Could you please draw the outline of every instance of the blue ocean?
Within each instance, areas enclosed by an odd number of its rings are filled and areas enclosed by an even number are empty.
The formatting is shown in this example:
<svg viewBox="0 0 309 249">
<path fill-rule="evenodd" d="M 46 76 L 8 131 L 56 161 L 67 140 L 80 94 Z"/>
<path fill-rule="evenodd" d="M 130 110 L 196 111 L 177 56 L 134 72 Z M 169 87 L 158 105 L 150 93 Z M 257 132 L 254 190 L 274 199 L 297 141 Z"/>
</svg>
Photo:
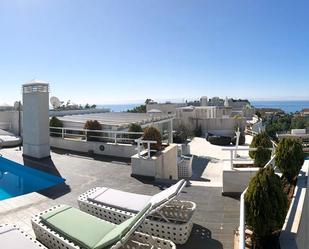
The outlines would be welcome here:
<svg viewBox="0 0 309 249">
<path fill-rule="evenodd" d="M 283 110 L 284 112 L 288 113 L 293 112 L 300 111 L 305 108 L 309 108 L 309 100 L 304 100 L 306 101 L 251 101 L 251 104 L 257 108 L 279 108 Z M 98 105 L 98 107 L 102 107 L 109 108 L 113 112 L 125 112 L 130 109 L 132 109 L 137 106 L 141 105 L 141 103 L 138 103 L 134 104 L 125 104 L 105 105 Z"/>
<path fill-rule="evenodd" d="M 288 113 L 293 112 L 300 111 L 305 108 L 309 108 L 309 100 L 304 100 L 306 101 L 251 101 L 251 103 L 254 107 L 259 108 L 279 108 L 283 110 L 284 112 Z"/>
<path fill-rule="evenodd" d="M 133 108 L 138 106 L 142 104 L 135 103 L 137 104 L 119 104 L 109 105 L 111 104 L 103 105 L 98 105 L 99 108 L 105 107 L 103 108 L 108 108 L 112 111 L 110 112 L 126 112 L 128 110 L 134 109 Z"/>
</svg>

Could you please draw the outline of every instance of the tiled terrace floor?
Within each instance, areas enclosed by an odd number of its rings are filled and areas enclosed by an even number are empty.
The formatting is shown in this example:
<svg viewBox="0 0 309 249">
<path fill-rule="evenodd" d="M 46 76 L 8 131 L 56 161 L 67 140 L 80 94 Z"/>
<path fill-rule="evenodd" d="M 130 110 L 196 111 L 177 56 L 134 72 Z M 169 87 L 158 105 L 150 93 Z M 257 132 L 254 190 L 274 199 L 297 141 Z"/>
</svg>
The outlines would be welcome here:
<svg viewBox="0 0 309 249">
<path fill-rule="evenodd" d="M 18 162 L 45 169 L 66 178 L 66 186 L 61 186 L 55 187 L 41 193 L 34 193 L 11 199 L 0 201 L 0 223 L 6 223 L 17 224 L 27 232 L 33 235 L 30 222 L 31 216 L 53 205 L 62 203 L 72 205 L 77 207 L 77 198 L 80 194 L 93 187 L 98 186 L 104 186 L 142 194 L 154 194 L 160 191 L 161 186 L 153 183 L 145 183 L 130 176 L 131 171 L 129 162 L 104 157 L 95 159 L 87 156 L 75 155 L 62 151 L 52 152 L 52 160 L 46 160 L 39 163 L 23 159 L 22 152 L 15 149 L 3 149 L 0 153 L 7 158 Z M 197 205 L 197 209 L 195 213 L 194 220 L 195 224 L 189 241 L 184 245 L 176 247 L 183 249 L 208 249 L 233 248 L 233 231 L 238 226 L 239 206 L 239 200 L 221 196 L 221 187 L 191 186 L 184 189 L 181 198 L 194 201 Z M 193 167 L 198 170 L 200 163 Z M 44 167 L 38 165 L 45 165 Z"/>
</svg>

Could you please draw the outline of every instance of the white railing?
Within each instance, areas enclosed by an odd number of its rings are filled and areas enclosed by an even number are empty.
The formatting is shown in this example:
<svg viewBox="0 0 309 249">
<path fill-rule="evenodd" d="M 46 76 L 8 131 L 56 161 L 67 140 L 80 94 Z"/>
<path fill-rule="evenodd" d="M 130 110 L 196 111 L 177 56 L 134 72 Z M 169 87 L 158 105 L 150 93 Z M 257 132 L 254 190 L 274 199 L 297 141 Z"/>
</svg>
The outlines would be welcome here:
<svg viewBox="0 0 309 249">
<path fill-rule="evenodd" d="M 248 187 L 242 192 L 240 199 L 240 212 L 239 229 L 239 249 L 246 249 L 245 242 L 245 207 L 244 198 L 247 191 Z M 273 164 L 275 157 L 275 155 L 273 155 L 266 165 L 263 167 L 265 168 L 271 165 L 273 166 L 275 164 Z"/>
<path fill-rule="evenodd" d="M 100 130 L 91 130 L 74 128 L 54 127 L 50 127 L 50 135 L 56 137 L 60 137 L 63 139 L 72 139 L 88 141 L 111 142 L 116 143 L 114 144 L 121 143 L 132 143 L 135 141 L 136 137 L 141 137 L 143 134 L 143 132 L 134 132 L 122 131 Z"/>
<path fill-rule="evenodd" d="M 243 158 L 237 158 L 236 152 L 239 151 L 257 151 L 257 148 L 239 148 L 233 147 L 229 147 L 227 148 L 222 148 L 222 151 L 230 151 L 230 168 L 232 169 L 234 168 L 233 165 L 235 161 L 246 161 L 249 159 Z M 271 151 L 274 151 L 274 148 L 265 148 Z"/>
<path fill-rule="evenodd" d="M 147 158 L 150 158 L 151 154 L 151 152 L 156 152 L 156 150 L 151 150 L 151 144 L 156 144 L 157 142 L 158 141 L 148 140 L 143 140 L 140 138 L 138 139 L 135 140 L 135 141 L 137 144 L 138 157 L 141 157 L 141 151 L 142 151 L 141 147 L 145 144 L 147 144 Z"/>
</svg>

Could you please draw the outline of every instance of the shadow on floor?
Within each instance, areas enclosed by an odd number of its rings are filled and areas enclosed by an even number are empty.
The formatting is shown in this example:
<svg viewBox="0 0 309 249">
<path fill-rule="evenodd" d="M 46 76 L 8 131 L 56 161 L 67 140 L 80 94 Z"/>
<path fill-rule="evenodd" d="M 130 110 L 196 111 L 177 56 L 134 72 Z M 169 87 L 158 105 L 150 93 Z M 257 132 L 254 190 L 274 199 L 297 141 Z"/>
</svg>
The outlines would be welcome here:
<svg viewBox="0 0 309 249">
<path fill-rule="evenodd" d="M 190 180 L 199 181 L 204 181 L 208 182 L 211 180 L 202 177 L 202 175 L 207 166 L 210 161 L 210 159 L 205 157 L 201 157 L 195 156 L 193 157 L 192 166 L 192 176 L 190 179 Z"/>
<path fill-rule="evenodd" d="M 194 223 L 191 234 L 188 241 L 183 245 L 177 245 L 177 249 L 206 249 L 204 248 L 211 249 L 223 249 L 223 247 L 222 243 L 217 240 L 211 238 L 211 231 L 208 229 L 204 227 Z"/>
<path fill-rule="evenodd" d="M 37 159 L 25 156 L 23 156 L 23 159 L 24 165 L 53 175 L 63 178 L 51 158 Z M 47 197 L 52 199 L 56 199 L 72 191 L 71 190 L 71 189 L 69 185 L 68 185 L 64 182 L 65 183 L 58 184 L 56 185 L 43 190 L 37 192 Z"/>
<path fill-rule="evenodd" d="M 129 165 L 131 164 L 131 160 L 130 158 L 114 157 L 115 156 L 100 155 L 92 153 L 87 153 L 79 152 L 68 150 L 60 149 L 56 148 L 52 148 L 52 152 L 57 154 L 64 155 L 68 155 L 78 157 L 88 158 L 99 161 L 106 162 L 110 162 L 118 164 L 125 164 Z"/>
</svg>

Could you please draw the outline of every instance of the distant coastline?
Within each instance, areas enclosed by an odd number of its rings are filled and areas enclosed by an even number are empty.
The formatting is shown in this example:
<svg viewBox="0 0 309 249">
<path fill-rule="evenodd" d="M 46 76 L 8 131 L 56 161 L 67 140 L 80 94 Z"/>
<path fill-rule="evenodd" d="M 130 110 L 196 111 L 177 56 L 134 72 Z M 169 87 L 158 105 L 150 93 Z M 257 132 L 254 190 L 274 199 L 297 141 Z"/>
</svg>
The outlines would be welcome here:
<svg viewBox="0 0 309 249">
<path fill-rule="evenodd" d="M 281 109 L 287 113 L 293 112 L 300 111 L 305 108 L 309 108 L 309 100 L 299 101 L 286 100 L 280 101 L 270 101 L 262 100 L 256 101 L 258 100 L 254 101 L 251 101 L 251 103 L 254 107 L 259 108 L 277 108 Z M 141 105 L 141 103 L 137 103 L 135 104 L 108 104 L 106 105 L 102 104 L 98 105 L 99 109 L 101 107 L 109 108 L 113 112 L 125 112 L 130 109 L 132 109 L 137 106 Z"/>
<path fill-rule="evenodd" d="M 288 101 L 285 100 L 281 101 L 251 101 L 251 103 L 254 107 L 259 108 L 277 108 L 281 109 L 285 112 L 288 113 L 293 112 L 300 111 L 305 108 L 309 108 L 309 100 L 304 101 L 298 100 L 300 101 Z"/>
</svg>

